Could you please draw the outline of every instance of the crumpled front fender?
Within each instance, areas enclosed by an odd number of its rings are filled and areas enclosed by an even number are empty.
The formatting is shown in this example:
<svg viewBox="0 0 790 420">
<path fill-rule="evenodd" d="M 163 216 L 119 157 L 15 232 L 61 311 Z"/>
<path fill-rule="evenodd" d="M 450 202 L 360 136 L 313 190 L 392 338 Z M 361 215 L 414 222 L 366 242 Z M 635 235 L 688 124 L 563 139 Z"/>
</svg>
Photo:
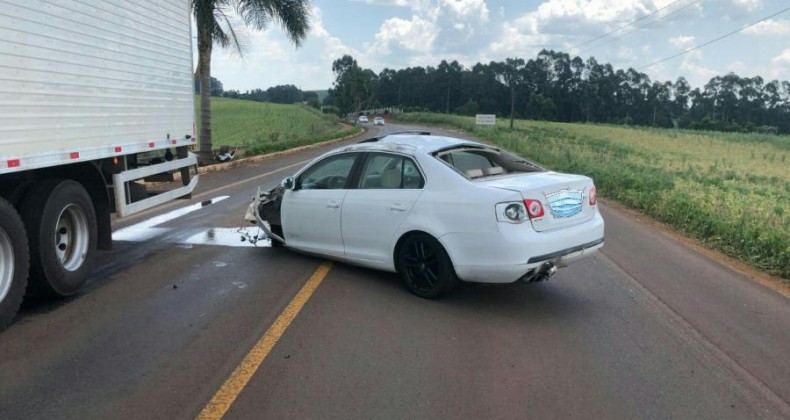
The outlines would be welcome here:
<svg viewBox="0 0 790 420">
<path fill-rule="evenodd" d="M 262 193 L 259 187 L 252 201 L 246 210 L 244 218 L 252 223 L 256 223 L 261 229 L 263 229 L 267 236 L 272 239 L 277 240 L 284 244 L 285 239 L 273 233 L 271 229 L 271 226 L 267 221 L 263 220 L 260 214 L 260 207 L 262 202 L 268 197 L 271 192 Z"/>
</svg>

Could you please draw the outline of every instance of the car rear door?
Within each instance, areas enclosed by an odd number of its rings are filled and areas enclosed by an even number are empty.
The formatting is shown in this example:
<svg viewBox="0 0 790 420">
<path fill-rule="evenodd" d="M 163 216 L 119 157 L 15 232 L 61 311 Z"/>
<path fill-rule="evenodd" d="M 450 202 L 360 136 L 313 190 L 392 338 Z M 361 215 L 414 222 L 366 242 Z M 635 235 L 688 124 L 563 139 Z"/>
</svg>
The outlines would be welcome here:
<svg viewBox="0 0 790 420">
<path fill-rule="evenodd" d="M 343 203 L 341 222 L 345 248 L 345 255 L 348 257 L 382 262 L 392 258 L 392 246 L 398 229 L 409 214 L 414 204 L 422 192 L 425 179 L 419 168 L 411 157 L 393 153 L 376 153 L 365 153 L 365 159 L 359 163 L 361 168 L 355 187 L 349 190 Z"/>
<path fill-rule="evenodd" d="M 281 214 L 286 244 L 291 247 L 306 251 L 341 256 L 345 253 L 340 223 L 342 206 L 347 193 L 353 167 L 360 153 L 342 153 L 329 156 L 313 164 L 297 177 L 294 189 L 286 192 L 282 203 Z"/>
</svg>

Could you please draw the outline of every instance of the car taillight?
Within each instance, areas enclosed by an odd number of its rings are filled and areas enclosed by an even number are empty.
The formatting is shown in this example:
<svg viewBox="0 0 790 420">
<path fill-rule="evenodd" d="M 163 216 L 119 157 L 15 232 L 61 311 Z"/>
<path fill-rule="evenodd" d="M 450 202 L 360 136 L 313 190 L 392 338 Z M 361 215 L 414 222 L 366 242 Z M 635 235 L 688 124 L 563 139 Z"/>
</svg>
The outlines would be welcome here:
<svg viewBox="0 0 790 420">
<path fill-rule="evenodd" d="M 595 187 L 593 187 L 590 189 L 589 196 L 589 204 L 592 206 L 596 205 L 597 201 L 597 197 L 596 196 L 597 192 Z"/>
<path fill-rule="evenodd" d="M 531 199 L 524 200 L 528 215 L 529 215 L 530 219 L 539 218 L 544 216 L 544 210 L 542 205 L 540 201 Z"/>
</svg>

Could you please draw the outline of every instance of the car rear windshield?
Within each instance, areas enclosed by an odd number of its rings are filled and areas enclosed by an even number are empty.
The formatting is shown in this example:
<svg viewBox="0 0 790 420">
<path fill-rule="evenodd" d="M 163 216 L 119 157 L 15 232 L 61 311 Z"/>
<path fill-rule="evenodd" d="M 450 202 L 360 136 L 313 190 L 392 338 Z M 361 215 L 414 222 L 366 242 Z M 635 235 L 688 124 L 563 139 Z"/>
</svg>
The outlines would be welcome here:
<svg viewBox="0 0 790 420">
<path fill-rule="evenodd" d="M 514 154 L 496 148 L 460 146 L 451 149 L 447 149 L 436 152 L 435 156 L 469 179 L 506 175 L 511 173 L 540 172 L 546 171 L 538 165 Z"/>
</svg>

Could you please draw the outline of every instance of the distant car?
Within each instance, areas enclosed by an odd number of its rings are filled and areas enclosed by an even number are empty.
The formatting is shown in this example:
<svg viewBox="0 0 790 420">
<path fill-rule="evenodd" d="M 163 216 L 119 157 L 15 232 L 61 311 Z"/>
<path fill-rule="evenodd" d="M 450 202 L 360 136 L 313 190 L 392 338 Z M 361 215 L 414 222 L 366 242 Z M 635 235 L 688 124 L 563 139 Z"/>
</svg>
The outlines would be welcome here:
<svg viewBox="0 0 790 420">
<path fill-rule="evenodd" d="M 374 125 L 377 126 L 383 126 L 385 125 L 385 121 L 384 118 L 380 117 L 375 117 L 374 120 Z"/>
<path fill-rule="evenodd" d="M 363 115 L 358 117 L 358 123 L 365 124 L 367 124 L 369 121 L 367 117 Z"/>
<path fill-rule="evenodd" d="M 604 222 L 597 208 L 595 186 L 589 177 L 548 171 L 529 161 L 501 149 L 462 139 L 416 134 L 398 134 L 365 141 L 326 153 L 269 192 L 257 194 L 248 210 L 247 219 L 258 223 L 275 243 L 293 249 L 359 265 L 398 273 L 409 290 L 416 295 L 431 299 L 448 291 L 459 281 L 497 283 L 542 281 L 552 275 L 558 267 L 601 248 L 604 242 Z"/>
</svg>

